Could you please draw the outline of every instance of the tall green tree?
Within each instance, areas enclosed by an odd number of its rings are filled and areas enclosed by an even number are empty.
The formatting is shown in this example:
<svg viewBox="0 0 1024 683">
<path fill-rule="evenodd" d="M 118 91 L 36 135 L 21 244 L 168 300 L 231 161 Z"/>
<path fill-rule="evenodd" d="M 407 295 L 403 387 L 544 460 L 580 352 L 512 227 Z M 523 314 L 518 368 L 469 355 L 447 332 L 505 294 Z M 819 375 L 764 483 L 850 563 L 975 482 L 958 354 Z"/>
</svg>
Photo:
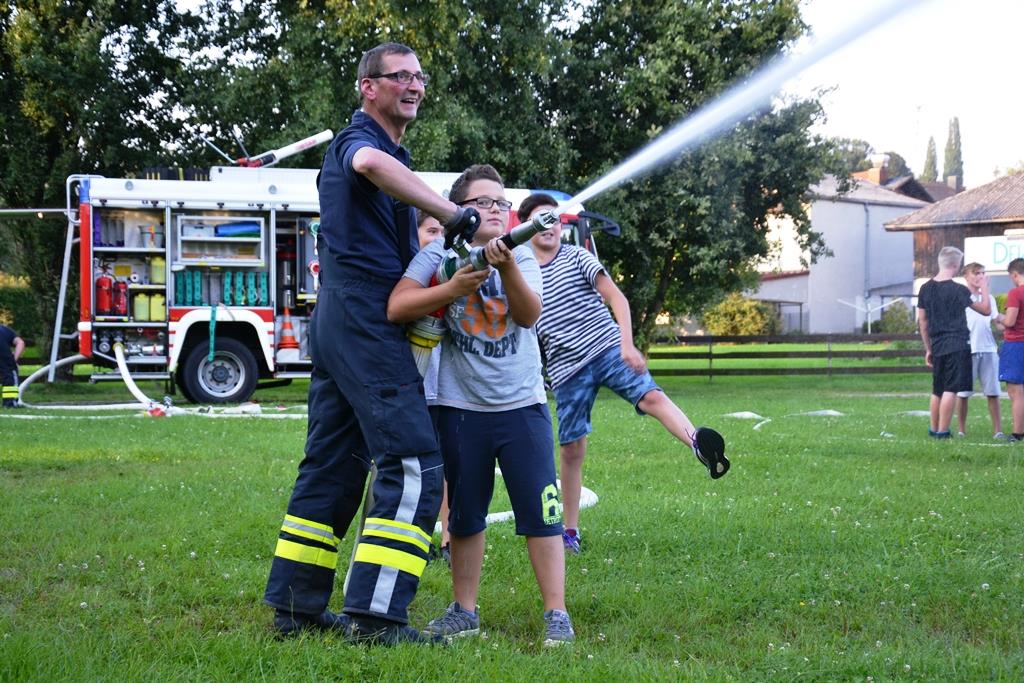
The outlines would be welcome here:
<svg viewBox="0 0 1024 683">
<path fill-rule="evenodd" d="M 863 139 L 834 137 L 829 139 L 833 147 L 833 155 L 843 175 L 849 175 L 855 172 L 863 171 L 871 168 L 871 163 L 868 158 L 874 151 L 872 145 Z"/>
<path fill-rule="evenodd" d="M 949 127 L 949 131 L 945 148 L 943 171 L 943 180 L 945 181 L 951 176 L 957 176 L 963 179 L 963 165 L 961 151 L 961 143 L 959 123 L 958 117 L 954 117 L 950 122 Z"/>
<path fill-rule="evenodd" d="M 547 179 L 567 154 L 565 142 L 557 137 L 539 97 L 539 88 L 551 78 L 553 61 L 561 46 L 549 27 L 560 16 L 565 2 L 530 0 L 512 4 L 493 0 L 440 0 L 430 3 L 405 3 L 394 0 L 374 0 L 362 3 L 207 0 L 200 12 L 212 30 L 196 29 L 189 70 L 197 87 L 187 94 L 188 127 L 197 132 L 200 128 L 231 146 L 230 127 L 240 125 L 250 152 L 285 144 L 327 127 L 336 131 L 345 126 L 359 104 L 356 83 L 357 62 L 365 50 L 387 40 L 404 43 L 416 50 L 424 71 L 432 77 L 417 122 L 409 128 L 403 143 L 411 149 L 417 170 L 458 171 L 485 158 L 500 170 L 508 183 L 523 184 L 532 179 Z M 319 148 L 285 161 L 284 165 L 318 166 L 323 152 Z"/>
<path fill-rule="evenodd" d="M 918 179 L 925 182 L 935 182 L 938 176 L 937 165 L 937 156 L 935 140 L 933 136 L 929 137 L 923 171 Z"/>
<path fill-rule="evenodd" d="M 885 153 L 887 157 L 886 164 L 886 170 L 889 178 L 899 178 L 913 174 L 905 159 L 899 154 L 893 151 L 889 151 Z"/>
<path fill-rule="evenodd" d="M 793 217 L 802 243 L 814 256 L 824 249 L 819 235 L 811 231 L 803 203 L 804 193 L 827 171 L 839 168 L 833 146 L 809 131 L 822 112 L 815 101 L 778 102 L 755 113 L 728 134 L 681 157 L 664 170 L 629 183 L 592 201 L 591 207 L 622 220 L 623 236 L 600 242 L 602 254 L 631 304 L 635 333 L 640 345 L 650 338 L 657 316 L 663 311 L 695 313 L 756 279 L 752 261 L 767 252 L 768 217 L 779 212 Z M 587 184 L 659 134 L 670 124 L 697 109 L 789 45 L 804 32 L 797 1 L 781 0 L 634 3 L 624 0 L 597 0 L 586 5 L 580 23 L 566 31 L 572 50 L 551 95 L 561 106 L 558 122 L 574 153 L 567 184 L 577 188 Z"/>
<path fill-rule="evenodd" d="M 187 18 L 179 15 L 172 0 L 146 0 L 128 3 L 105 0 L 66 2 L 62 0 L 19 0 L 0 7 L 0 203 L 13 207 L 64 206 L 66 177 L 74 173 L 122 175 L 167 158 L 164 145 L 169 142 L 174 125 L 172 104 L 179 97 L 180 75 L 177 61 L 166 54 L 166 45 L 173 43 Z M 36 292 L 40 318 L 49 322 L 55 318 L 58 281 L 63 254 L 65 226 L 64 221 L 18 221 L 0 221 L 0 239 L 9 245 L 7 264 L 17 273 L 27 276 Z"/>
</svg>

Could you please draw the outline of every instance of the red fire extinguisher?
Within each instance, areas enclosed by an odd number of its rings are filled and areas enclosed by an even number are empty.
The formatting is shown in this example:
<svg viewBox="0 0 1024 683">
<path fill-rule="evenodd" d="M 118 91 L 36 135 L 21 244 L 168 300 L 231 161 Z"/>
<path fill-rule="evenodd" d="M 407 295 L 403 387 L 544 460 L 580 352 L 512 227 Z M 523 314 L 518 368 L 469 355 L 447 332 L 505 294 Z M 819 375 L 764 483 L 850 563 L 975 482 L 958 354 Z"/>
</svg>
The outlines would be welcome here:
<svg viewBox="0 0 1024 683">
<path fill-rule="evenodd" d="M 128 312 L 128 303 L 127 298 L 128 286 L 125 281 L 119 280 L 114 284 L 112 310 L 113 314 L 117 316 L 127 316 Z"/>
<path fill-rule="evenodd" d="M 112 294 L 113 280 L 109 277 L 104 269 L 101 275 L 96 280 L 95 286 L 96 288 L 96 313 L 99 315 L 110 315 L 112 307 Z"/>
</svg>

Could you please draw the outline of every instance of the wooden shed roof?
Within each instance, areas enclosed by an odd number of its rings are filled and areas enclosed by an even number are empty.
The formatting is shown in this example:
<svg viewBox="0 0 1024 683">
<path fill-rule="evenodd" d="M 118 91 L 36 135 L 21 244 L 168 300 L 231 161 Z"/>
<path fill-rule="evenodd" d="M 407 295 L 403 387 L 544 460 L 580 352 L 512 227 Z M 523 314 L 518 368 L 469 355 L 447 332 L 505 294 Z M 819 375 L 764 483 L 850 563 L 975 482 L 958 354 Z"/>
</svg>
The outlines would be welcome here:
<svg viewBox="0 0 1024 683">
<path fill-rule="evenodd" d="M 916 230 L 961 225 L 1020 222 L 1024 221 L 1024 173 L 1002 177 L 981 186 L 957 194 L 896 219 L 885 224 L 886 229 L 892 231 Z"/>
</svg>

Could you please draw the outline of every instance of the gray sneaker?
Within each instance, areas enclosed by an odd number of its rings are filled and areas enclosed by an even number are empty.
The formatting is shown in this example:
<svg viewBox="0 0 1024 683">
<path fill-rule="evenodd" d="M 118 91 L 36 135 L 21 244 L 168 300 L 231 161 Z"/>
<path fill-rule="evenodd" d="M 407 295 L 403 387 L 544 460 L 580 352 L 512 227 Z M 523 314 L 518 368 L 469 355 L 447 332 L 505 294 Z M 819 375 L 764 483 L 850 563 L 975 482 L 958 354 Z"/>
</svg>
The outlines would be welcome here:
<svg viewBox="0 0 1024 683">
<path fill-rule="evenodd" d="M 449 641 L 455 638 L 479 635 L 479 611 L 471 612 L 463 609 L 459 602 L 452 602 L 448 607 L 443 615 L 430 621 L 426 627 L 422 629 L 422 633 L 443 637 Z"/>
<path fill-rule="evenodd" d="M 543 643 L 543 647 L 550 647 L 559 646 L 571 643 L 575 640 L 575 636 L 568 613 L 562 610 L 555 609 L 544 612 L 545 627 L 545 631 Z"/>
</svg>

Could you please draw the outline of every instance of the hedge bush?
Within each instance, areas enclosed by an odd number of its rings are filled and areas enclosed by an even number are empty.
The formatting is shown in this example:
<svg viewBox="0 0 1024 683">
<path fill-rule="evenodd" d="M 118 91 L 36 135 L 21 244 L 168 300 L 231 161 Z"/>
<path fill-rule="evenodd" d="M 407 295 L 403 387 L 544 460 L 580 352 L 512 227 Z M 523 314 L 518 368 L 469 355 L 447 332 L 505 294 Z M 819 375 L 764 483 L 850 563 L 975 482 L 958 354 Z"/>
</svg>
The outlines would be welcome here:
<svg viewBox="0 0 1024 683">
<path fill-rule="evenodd" d="M 0 323 L 12 328 L 23 338 L 27 340 L 33 340 L 45 336 L 44 324 L 40 319 L 37 308 L 34 293 L 29 286 L 26 280 L 0 273 Z"/>
<path fill-rule="evenodd" d="M 903 300 L 899 300 L 890 305 L 882 311 L 879 322 L 872 326 L 872 330 L 879 334 L 912 334 L 918 331 L 917 325 L 910 309 Z"/>
<path fill-rule="evenodd" d="M 716 335 L 769 335 L 778 334 L 781 328 L 781 323 L 774 309 L 765 303 L 746 298 L 734 292 L 721 302 L 705 311 L 702 318 L 702 323 L 708 334 Z"/>
</svg>

